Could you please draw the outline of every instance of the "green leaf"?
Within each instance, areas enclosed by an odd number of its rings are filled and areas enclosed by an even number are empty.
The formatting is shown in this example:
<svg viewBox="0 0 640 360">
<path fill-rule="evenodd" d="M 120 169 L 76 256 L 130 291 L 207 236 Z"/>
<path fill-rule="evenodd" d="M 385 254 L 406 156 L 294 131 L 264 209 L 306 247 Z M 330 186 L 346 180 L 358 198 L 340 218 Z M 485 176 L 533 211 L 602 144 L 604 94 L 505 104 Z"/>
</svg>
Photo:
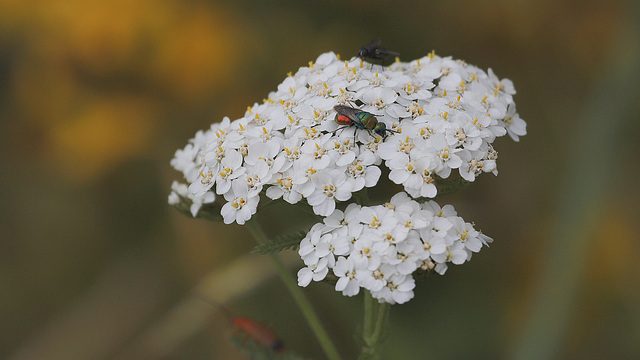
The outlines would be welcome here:
<svg viewBox="0 0 640 360">
<path fill-rule="evenodd" d="M 445 179 L 437 178 L 436 183 L 438 191 L 437 196 L 438 198 L 456 193 L 461 190 L 465 189 L 470 183 L 462 178 L 463 177 L 456 176 Z"/>
<path fill-rule="evenodd" d="M 278 236 L 277 237 L 255 247 L 252 251 L 254 253 L 263 254 L 263 255 L 281 252 L 281 251 L 291 249 L 295 249 L 299 246 L 300 242 L 306 235 L 307 231 L 300 231 L 295 233 Z"/>
</svg>

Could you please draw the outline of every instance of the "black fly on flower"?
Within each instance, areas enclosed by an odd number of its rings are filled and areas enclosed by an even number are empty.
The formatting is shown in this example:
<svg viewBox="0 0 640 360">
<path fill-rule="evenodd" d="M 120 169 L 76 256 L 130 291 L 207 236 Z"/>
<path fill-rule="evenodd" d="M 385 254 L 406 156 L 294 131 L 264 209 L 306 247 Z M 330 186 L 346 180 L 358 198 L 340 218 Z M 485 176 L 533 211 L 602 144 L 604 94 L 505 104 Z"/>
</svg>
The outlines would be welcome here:
<svg viewBox="0 0 640 360">
<path fill-rule="evenodd" d="M 358 57 L 362 59 L 381 60 L 381 66 L 383 66 L 385 58 L 389 56 L 397 56 L 401 55 L 397 52 L 381 47 L 381 40 L 377 39 L 373 39 L 370 43 L 363 47 L 359 50 Z"/>
</svg>

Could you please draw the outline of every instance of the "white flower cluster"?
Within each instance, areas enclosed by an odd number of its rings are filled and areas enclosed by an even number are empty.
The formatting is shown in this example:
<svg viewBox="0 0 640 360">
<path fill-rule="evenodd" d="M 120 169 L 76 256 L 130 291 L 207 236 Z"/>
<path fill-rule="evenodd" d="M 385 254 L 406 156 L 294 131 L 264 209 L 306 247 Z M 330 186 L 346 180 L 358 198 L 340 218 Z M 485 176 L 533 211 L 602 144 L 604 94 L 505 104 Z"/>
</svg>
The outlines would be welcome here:
<svg viewBox="0 0 640 360">
<path fill-rule="evenodd" d="M 342 62 L 334 53 L 325 53 L 307 67 L 300 68 L 297 73 L 286 78 L 264 102 L 250 107 L 242 118 L 232 121 L 228 118 L 195 136 L 185 148 L 176 152 L 171 166 L 185 174 L 192 200 L 202 203 L 212 201 L 213 192 L 226 200 L 221 212 L 225 223 L 244 224 L 256 211 L 262 190 L 271 199 L 281 198 L 290 203 L 297 203 L 304 198 L 319 216 L 328 216 L 334 212 L 337 201 L 347 201 L 355 191 L 376 185 L 380 177 L 382 163 L 390 169 L 389 179 L 397 184 L 401 184 L 411 197 L 436 197 L 436 178 L 448 178 L 455 169 L 467 182 L 484 172 L 496 172 L 497 153 L 491 145 L 495 138 L 508 134 L 516 141 L 526 133 L 526 123 L 517 115 L 512 96 L 515 92 L 512 82 L 458 60 L 431 55 L 408 63 L 397 62 L 386 68 L 365 63 L 357 58 Z M 353 126 L 342 128 L 334 121 L 336 113 L 332 108 L 340 103 L 372 114 L 390 130 L 384 136 Z"/>
<path fill-rule="evenodd" d="M 412 299 L 415 282 L 412 274 L 419 269 L 434 270 L 443 275 L 449 262 L 458 265 L 470 260 L 472 253 L 480 251 L 481 247 L 490 243 L 492 239 L 480 233 L 458 216 L 451 204 L 441 208 L 435 201 L 429 201 L 421 205 L 402 192 L 392 197 L 391 201 L 384 205 L 368 207 L 351 204 L 344 211 L 336 210 L 321 223 L 316 224 L 301 242 L 299 253 L 306 266 L 298 272 L 298 285 L 307 286 L 310 282 L 323 280 L 331 269 L 338 280 L 334 288 L 347 296 L 354 296 L 363 288 L 369 290 L 374 298 L 387 303 L 403 303 Z"/>
<path fill-rule="evenodd" d="M 180 197 L 185 198 L 190 200 L 191 202 L 189 209 L 190 212 L 193 217 L 196 217 L 201 207 L 206 204 L 213 203 L 215 200 L 215 195 L 211 192 L 207 192 L 204 196 L 198 197 L 193 196 L 188 190 L 187 184 L 182 184 L 174 180 L 171 187 L 172 191 L 168 198 L 168 203 L 171 205 L 179 205 L 181 200 Z"/>
</svg>

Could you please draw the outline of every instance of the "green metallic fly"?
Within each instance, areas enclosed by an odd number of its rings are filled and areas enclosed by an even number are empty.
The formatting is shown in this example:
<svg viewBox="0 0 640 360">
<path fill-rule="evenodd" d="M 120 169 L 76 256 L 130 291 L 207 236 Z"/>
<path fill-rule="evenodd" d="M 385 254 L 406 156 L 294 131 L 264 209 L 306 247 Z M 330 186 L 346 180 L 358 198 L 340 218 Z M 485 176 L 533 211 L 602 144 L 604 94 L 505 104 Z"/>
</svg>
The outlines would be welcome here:
<svg viewBox="0 0 640 360">
<path fill-rule="evenodd" d="M 361 129 L 376 133 L 384 138 L 387 136 L 387 132 L 395 133 L 398 131 L 387 129 L 386 124 L 380 121 L 371 113 L 344 105 L 337 105 L 333 107 L 336 112 L 335 122 L 345 126 L 341 128 L 352 126 L 355 126 L 357 129 Z"/>
</svg>

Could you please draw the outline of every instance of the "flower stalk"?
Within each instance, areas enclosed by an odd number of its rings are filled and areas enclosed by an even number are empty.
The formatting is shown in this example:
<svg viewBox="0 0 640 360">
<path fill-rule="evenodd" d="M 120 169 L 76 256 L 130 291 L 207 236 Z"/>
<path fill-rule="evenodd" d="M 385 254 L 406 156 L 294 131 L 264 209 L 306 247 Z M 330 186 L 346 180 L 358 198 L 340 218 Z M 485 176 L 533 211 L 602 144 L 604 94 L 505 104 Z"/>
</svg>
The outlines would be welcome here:
<svg viewBox="0 0 640 360">
<path fill-rule="evenodd" d="M 385 302 L 378 302 L 378 300 L 373 297 L 369 291 L 365 291 L 364 298 L 364 317 L 363 336 L 364 344 L 358 360 L 375 360 L 380 359 L 380 355 L 378 351 L 383 339 L 388 323 L 388 317 L 390 304 Z"/>
<path fill-rule="evenodd" d="M 306 320 L 321 346 L 328 359 L 333 360 L 341 360 L 340 356 L 335 346 L 328 335 L 318 316 L 308 300 L 296 283 L 286 267 L 280 259 L 277 254 L 271 253 L 269 256 L 271 261 L 278 273 L 285 286 L 303 314 Z M 269 239 L 256 219 L 250 219 L 246 224 L 254 239 L 260 244 L 266 243 Z"/>
</svg>

